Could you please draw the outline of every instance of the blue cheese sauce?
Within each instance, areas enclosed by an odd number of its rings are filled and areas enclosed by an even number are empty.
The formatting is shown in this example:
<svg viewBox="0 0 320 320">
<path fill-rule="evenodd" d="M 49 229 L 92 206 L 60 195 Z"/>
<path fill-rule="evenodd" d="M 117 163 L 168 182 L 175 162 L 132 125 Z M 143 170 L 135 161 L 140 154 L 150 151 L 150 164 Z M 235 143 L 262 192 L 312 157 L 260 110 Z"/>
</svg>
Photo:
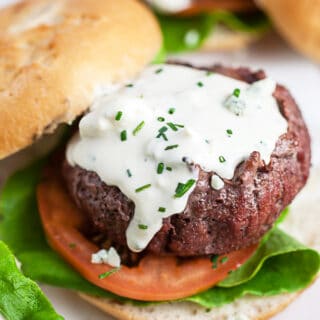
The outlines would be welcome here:
<svg viewBox="0 0 320 320">
<path fill-rule="evenodd" d="M 79 133 L 74 136 L 67 147 L 67 159 L 69 163 L 96 172 L 106 184 L 118 186 L 123 193 L 135 203 L 134 215 L 126 231 L 127 244 L 132 251 L 141 252 L 161 228 L 163 219 L 184 210 L 189 196 L 195 187 L 199 172 L 194 164 L 198 164 L 204 170 L 214 172 L 211 184 L 216 191 L 223 187 L 223 179 L 232 179 L 236 166 L 248 157 L 254 151 L 258 151 L 265 163 L 269 163 L 271 154 L 279 137 L 287 131 L 287 123 L 279 111 L 276 100 L 272 95 L 275 89 L 275 82 L 269 78 L 250 84 L 224 76 L 183 66 L 167 65 L 149 66 L 134 82 L 130 83 L 113 93 L 97 98 L 89 113 L 82 118 L 79 125 Z"/>
</svg>

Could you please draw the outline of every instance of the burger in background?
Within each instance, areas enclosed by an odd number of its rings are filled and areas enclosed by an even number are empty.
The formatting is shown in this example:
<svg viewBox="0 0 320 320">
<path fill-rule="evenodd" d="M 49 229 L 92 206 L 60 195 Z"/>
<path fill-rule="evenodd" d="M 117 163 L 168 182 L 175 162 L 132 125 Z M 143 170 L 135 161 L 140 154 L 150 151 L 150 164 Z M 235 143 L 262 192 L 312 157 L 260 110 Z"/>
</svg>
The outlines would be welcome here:
<svg viewBox="0 0 320 320">
<path fill-rule="evenodd" d="M 177 1 L 159 0 L 145 0 L 155 11 L 161 26 L 164 39 L 164 50 L 169 53 L 174 53 L 198 49 L 203 50 L 233 50 L 242 48 L 263 36 L 270 28 L 270 24 L 267 18 L 256 6 L 253 0 L 232 0 L 226 1 L 216 0 L 181 0 Z"/>
</svg>

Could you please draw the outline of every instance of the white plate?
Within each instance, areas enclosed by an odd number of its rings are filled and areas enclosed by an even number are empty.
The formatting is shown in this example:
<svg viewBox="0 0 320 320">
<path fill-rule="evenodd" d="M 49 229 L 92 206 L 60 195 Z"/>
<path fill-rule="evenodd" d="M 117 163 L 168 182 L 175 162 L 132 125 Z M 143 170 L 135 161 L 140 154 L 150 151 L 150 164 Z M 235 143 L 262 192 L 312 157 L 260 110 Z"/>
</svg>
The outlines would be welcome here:
<svg viewBox="0 0 320 320">
<path fill-rule="evenodd" d="M 280 83 L 284 84 L 289 88 L 299 104 L 309 128 L 312 137 L 313 161 L 313 166 L 320 166 L 320 67 L 308 61 L 291 50 L 277 37 L 271 36 L 259 44 L 254 46 L 248 50 L 241 52 L 234 53 L 202 54 L 192 54 L 180 56 L 179 59 L 186 61 L 192 62 L 198 65 L 209 65 L 215 63 L 222 63 L 226 65 L 245 66 L 251 67 L 255 69 L 260 68 L 266 70 L 268 74 Z M 77 295 L 66 290 L 51 287 L 43 285 L 43 289 L 59 313 L 61 313 L 67 320 L 112 319 L 77 297 Z M 319 305 L 320 289 L 320 280 L 318 280 L 284 311 L 272 319 L 277 320 L 298 320 L 302 319 L 315 320 L 320 319 L 320 309 Z M 4 5 L 15 0 L 0 0 L 0 6 Z M 319 223 L 319 231 L 320 229 L 320 219 L 314 223 Z"/>
</svg>

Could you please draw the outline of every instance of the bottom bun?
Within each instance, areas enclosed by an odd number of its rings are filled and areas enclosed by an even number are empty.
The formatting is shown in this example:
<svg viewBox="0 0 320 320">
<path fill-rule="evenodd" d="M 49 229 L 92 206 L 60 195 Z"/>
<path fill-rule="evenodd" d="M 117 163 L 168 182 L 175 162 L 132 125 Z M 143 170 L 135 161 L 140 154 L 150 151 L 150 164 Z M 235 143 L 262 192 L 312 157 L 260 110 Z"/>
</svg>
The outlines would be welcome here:
<svg viewBox="0 0 320 320">
<path fill-rule="evenodd" d="M 147 306 L 148 307 L 137 306 L 127 303 L 121 303 L 110 299 L 93 297 L 82 293 L 78 294 L 85 300 L 118 319 L 125 320 L 191 320 L 195 318 L 206 320 L 259 320 L 268 319 L 281 311 L 289 305 L 302 291 L 293 293 L 284 294 L 268 297 L 262 297 L 248 296 L 238 299 L 231 303 L 218 308 L 214 308 L 209 311 L 199 305 L 189 302 L 169 302 Z M 318 205 L 320 202 L 320 166 L 312 170 L 307 185 L 299 195 L 292 206 L 289 215 L 280 227 L 293 236 L 298 240 L 315 249 L 320 251 L 320 242 L 319 223 L 315 223 L 318 219 L 319 212 Z"/>
</svg>

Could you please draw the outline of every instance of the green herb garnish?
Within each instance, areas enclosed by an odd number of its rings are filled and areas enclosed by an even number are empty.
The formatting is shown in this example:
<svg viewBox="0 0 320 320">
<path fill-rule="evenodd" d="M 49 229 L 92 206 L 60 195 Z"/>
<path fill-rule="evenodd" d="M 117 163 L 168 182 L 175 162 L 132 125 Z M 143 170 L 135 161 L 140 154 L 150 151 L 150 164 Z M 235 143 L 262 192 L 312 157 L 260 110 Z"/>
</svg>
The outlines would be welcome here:
<svg viewBox="0 0 320 320">
<path fill-rule="evenodd" d="M 212 268 L 215 269 L 218 267 L 218 261 L 219 255 L 213 255 L 211 259 L 212 264 Z"/>
<path fill-rule="evenodd" d="M 115 120 L 118 121 L 121 119 L 123 113 L 121 112 L 123 111 L 118 111 L 115 117 Z"/>
<path fill-rule="evenodd" d="M 234 96 L 238 98 L 240 95 L 240 90 L 241 89 L 237 88 L 235 90 L 234 88 L 233 95 Z"/>
<path fill-rule="evenodd" d="M 230 129 L 227 129 L 226 131 L 228 135 L 232 135 L 233 133 L 234 132 Z"/>
<path fill-rule="evenodd" d="M 174 145 L 170 145 L 168 146 L 163 150 L 167 151 L 165 150 L 170 150 L 178 147 L 180 145 L 176 144 Z"/>
<path fill-rule="evenodd" d="M 117 272 L 120 270 L 120 267 L 116 267 L 118 268 L 114 268 L 106 272 L 101 274 L 97 277 L 99 277 L 99 279 L 104 279 Z"/>
<path fill-rule="evenodd" d="M 168 139 L 166 135 L 163 133 L 165 132 L 169 129 L 165 126 L 164 126 L 162 127 L 158 130 L 158 136 L 157 134 L 156 138 L 160 138 L 161 137 L 166 141 L 168 141 Z"/>
<path fill-rule="evenodd" d="M 148 229 L 148 226 L 143 224 L 140 224 L 138 225 L 139 229 L 144 230 Z"/>
<path fill-rule="evenodd" d="M 164 69 L 160 68 L 156 70 L 155 73 L 158 74 L 162 72 L 163 70 Z"/>
<path fill-rule="evenodd" d="M 142 191 L 151 187 L 151 184 L 148 184 L 144 185 L 136 189 L 135 188 L 135 192 L 137 192 L 137 193 Z"/>
<path fill-rule="evenodd" d="M 223 264 L 227 262 L 228 261 L 228 257 L 226 255 L 224 258 L 223 256 L 220 260 L 220 263 Z"/>
<path fill-rule="evenodd" d="M 170 108 L 168 111 L 168 113 L 172 115 L 173 113 L 174 115 L 175 109 L 176 108 Z"/>
<path fill-rule="evenodd" d="M 181 183 L 178 183 L 177 188 L 176 188 L 174 197 L 177 198 L 178 198 L 182 197 L 185 193 L 189 191 L 192 186 L 194 185 L 195 181 L 194 179 L 189 179 L 185 184 Z"/>
<path fill-rule="evenodd" d="M 178 128 L 184 128 L 184 125 L 179 124 L 175 124 L 171 122 L 168 122 L 167 125 L 174 131 L 178 131 Z"/>
<path fill-rule="evenodd" d="M 132 173 L 131 173 L 130 169 L 128 169 L 126 170 L 128 177 L 132 177 Z"/>
<path fill-rule="evenodd" d="M 125 86 L 129 88 L 133 87 L 133 84 L 128 84 Z"/>
<path fill-rule="evenodd" d="M 172 167 L 167 166 L 166 169 L 168 171 L 172 171 Z"/>
<path fill-rule="evenodd" d="M 160 122 L 164 122 L 165 120 L 165 118 L 163 117 L 159 117 L 156 119 Z"/>
<path fill-rule="evenodd" d="M 207 71 L 206 74 L 206 76 L 210 76 L 215 72 L 209 71 Z"/>
<path fill-rule="evenodd" d="M 224 156 L 219 156 L 219 162 L 222 163 L 226 162 L 226 158 L 225 160 Z"/>
<path fill-rule="evenodd" d="M 165 212 L 166 210 L 167 209 L 163 207 L 159 207 L 158 211 L 161 212 Z"/>
<path fill-rule="evenodd" d="M 142 129 L 145 124 L 144 120 L 143 122 L 142 120 L 138 125 L 133 131 L 134 132 L 132 132 L 135 137 L 137 133 Z"/>
<path fill-rule="evenodd" d="M 159 163 L 157 167 L 157 172 L 158 174 L 162 174 L 164 169 L 164 163 Z"/>
<path fill-rule="evenodd" d="M 200 82 L 197 82 L 198 87 L 203 87 L 204 86 L 202 82 L 198 81 Z"/>
<path fill-rule="evenodd" d="M 125 130 L 121 131 L 120 136 L 121 141 L 126 141 L 127 139 L 127 132 L 128 131 Z"/>
</svg>

